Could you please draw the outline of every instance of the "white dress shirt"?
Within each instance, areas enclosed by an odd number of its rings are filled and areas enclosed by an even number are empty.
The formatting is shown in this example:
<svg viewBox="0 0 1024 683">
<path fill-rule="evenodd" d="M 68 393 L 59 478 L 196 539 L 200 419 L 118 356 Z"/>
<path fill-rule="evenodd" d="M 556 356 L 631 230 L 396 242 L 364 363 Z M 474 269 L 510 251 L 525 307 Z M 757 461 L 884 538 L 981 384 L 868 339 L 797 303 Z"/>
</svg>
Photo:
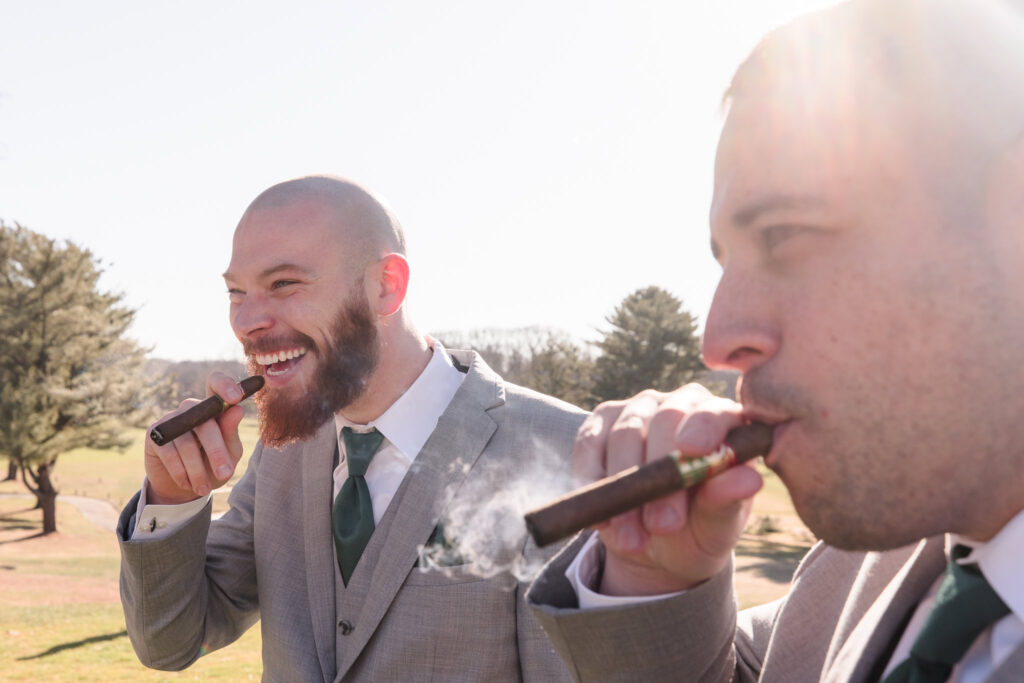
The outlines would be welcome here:
<svg viewBox="0 0 1024 683">
<path fill-rule="evenodd" d="M 379 522 L 412 463 L 435 428 L 438 421 L 457 391 L 465 375 L 456 369 L 440 342 L 427 338 L 433 352 L 428 364 L 414 382 L 380 417 L 366 425 L 354 425 L 336 413 L 336 437 L 339 442 L 339 462 L 333 473 L 335 497 L 348 475 L 344 444 L 340 436 L 342 426 L 350 426 L 356 431 L 367 431 L 374 426 L 386 437 L 373 458 L 365 476 L 372 500 L 375 524 Z M 146 505 L 146 483 L 144 479 L 132 540 L 157 540 L 171 534 L 204 508 L 212 493 L 193 501 L 177 505 Z"/>
<path fill-rule="evenodd" d="M 1010 613 L 985 630 L 975 641 L 951 674 L 950 683 L 980 683 L 1018 647 L 1024 642 L 1024 551 L 1024 510 L 1018 514 L 988 542 L 982 543 L 951 535 L 952 544 L 971 546 L 972 553 L 958 562 L 962 564 L 977 564 L 995 591 L 1010 609 Z M 607 596 L 597 592 L 596 578 L 604 557 L 604 547 L 594 533 L 564 573 L 576 592 L 580 609 L 628 604 L 671 597 L 680 593 L 652 596 Z M 885 674 L 906 659 L 915 638 L 920 631 L 933 604 L 941 580 L 940 576 L 917 607 L 889 661 Z"/>
<path fill-rule="evenodd" d="M 335 417 L 339 446 L 339 462 L 334 471 L 334 498 L 348 477 L 348 470 L 344 442 L 341 438 L 341 429 L 347 426 L 358 432 L 365 432 L 375 427 L 385 438 L 373 457 L 364 476 L 371 495 L 375 526 L 379 522 L 416 457 L 436 427 L 438 421 L 457 391 L 464 377 L 455 367 L 439 342 L 433 341 L 433 357 L 415 382 L 378 418 L 365 425 L 353 424 L 337 413 Z"/>
</svg>

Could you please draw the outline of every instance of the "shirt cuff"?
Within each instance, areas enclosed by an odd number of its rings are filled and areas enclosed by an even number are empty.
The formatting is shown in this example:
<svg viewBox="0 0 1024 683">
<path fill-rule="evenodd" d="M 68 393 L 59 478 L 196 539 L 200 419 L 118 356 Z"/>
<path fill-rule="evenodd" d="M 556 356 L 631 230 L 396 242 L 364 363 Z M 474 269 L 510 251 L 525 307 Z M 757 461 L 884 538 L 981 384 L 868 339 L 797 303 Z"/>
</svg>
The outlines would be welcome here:
<svg viewBox="0 0 1024 683">
<path fill-rule="evenodd" d="M 181 504 L 169 505 L 147 504 L 146 498 L 147 482 L 144 478 L 135 516 L 135 527 L 131 537 L 131 541 L 152 541 L 159 540 L 171 535 L 202 511 L 212 496 L 212 492 L 196 500 Z"/>
<path fill-rule="evenodd" d="M 601 607 L 623 606 L 658 600 L 678 595 L 685 591 L 659 595 L 637 596 L 609 596 L 597 592 L 600 571 L 604 558 L 604 546 L 600 542 L 599 536 L 595 533 L 586 542 L 567 569 L 565 575 L 575 591 L 578 599 L 579 608 L 583 610 Z"/>
</svg>

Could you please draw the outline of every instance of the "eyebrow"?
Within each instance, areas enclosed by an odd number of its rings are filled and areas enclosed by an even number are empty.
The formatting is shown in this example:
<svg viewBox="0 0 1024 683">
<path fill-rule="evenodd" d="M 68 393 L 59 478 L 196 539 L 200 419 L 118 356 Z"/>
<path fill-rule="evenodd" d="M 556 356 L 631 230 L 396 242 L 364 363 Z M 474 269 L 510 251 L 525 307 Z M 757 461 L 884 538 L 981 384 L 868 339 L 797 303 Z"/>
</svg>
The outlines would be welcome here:
<svg viewBox="0 0 1024 683">
<path fill-rule="evenodd" d="M 733 214 L 732 221 L 735 226 L 742 228 L 747 227 L 763 214 L 778 210 L 786 210 L 816 208 L 824 207 L 826 203 L 824 199 L 811 195 L 782 195 L 775 194 L 757 198 L 738 210 Z"/>
<path fill-rule="evenodd" d="M 290 263 L 283 263 L 265 269 L 258 274 L 258 279 L 265 279 L 278 273 L 284 271 L 297 271 L 307 275 L 313 272 L 306 267 Z M 222 275 L 225 280 L 231 280 L 235 279 L 233 274 L 229 271 L 225 271 Z"/>
</svg>

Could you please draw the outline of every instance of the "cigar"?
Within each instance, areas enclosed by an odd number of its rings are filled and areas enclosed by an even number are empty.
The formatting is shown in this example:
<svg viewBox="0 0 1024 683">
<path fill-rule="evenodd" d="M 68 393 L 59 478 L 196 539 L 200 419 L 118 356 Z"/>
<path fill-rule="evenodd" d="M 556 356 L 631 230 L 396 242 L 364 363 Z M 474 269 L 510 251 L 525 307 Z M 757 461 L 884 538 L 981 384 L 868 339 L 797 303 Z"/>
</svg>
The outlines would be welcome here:
<svg viewBox="0 0 1024 683">
<path fill-rule="evenodd" d="M 219 415 L 232 406 L 216 395 L 212 395 L 187 410 L 160 423 L 151 430 L 150 437 L 159 447 L 171 441 L 206 421 Z M 263 376 L 257 375 L 245 378 L 239 383 L 243 391 L 242 401 L 250 396 L 263 387 L 265 381 Z"/>
<path fill-rule="evenodd" d="M 730 467 L 768 453 L 772 442 L 772 426 L 761 423 L 753 423 L 729 430 L 723 444 L 713 452 L 702 457 L 688 458 L 677 451 L 643 465 L 633 467 L 567 494 L 544 506 L 526 513 L 524 517 L 527 528 L 537 545 L 542 547 L 572 535 L 581 530 L 674 492 L 694 486 Z"/>
</svg>

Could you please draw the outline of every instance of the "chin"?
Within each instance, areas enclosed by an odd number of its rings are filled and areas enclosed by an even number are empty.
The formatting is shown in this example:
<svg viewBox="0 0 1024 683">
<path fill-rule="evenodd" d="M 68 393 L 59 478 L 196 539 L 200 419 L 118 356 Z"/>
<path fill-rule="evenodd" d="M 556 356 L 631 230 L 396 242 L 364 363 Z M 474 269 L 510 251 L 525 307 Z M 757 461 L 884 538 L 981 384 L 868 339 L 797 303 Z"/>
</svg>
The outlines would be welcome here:
<svg viewBox="0 0 1024 683">
<path fill-rule="evenodd" d="M 903 519 L 902 513 L 884 511 L 877 508 L 860 508 L 868 514 L 844 514 L 838 507 L 837 502 L 833 501 L 824 509 L 815 505 L 808 511 L 801 511 L 798 507 L 798 514 L 813 535 L 827 544 L 841 550 L 856 551 L 887 551 L 917 543 L 920 539 L 940 532 L 930 532 L 911 524 L 895 524 L 894 522 Z"/>
</svg>

